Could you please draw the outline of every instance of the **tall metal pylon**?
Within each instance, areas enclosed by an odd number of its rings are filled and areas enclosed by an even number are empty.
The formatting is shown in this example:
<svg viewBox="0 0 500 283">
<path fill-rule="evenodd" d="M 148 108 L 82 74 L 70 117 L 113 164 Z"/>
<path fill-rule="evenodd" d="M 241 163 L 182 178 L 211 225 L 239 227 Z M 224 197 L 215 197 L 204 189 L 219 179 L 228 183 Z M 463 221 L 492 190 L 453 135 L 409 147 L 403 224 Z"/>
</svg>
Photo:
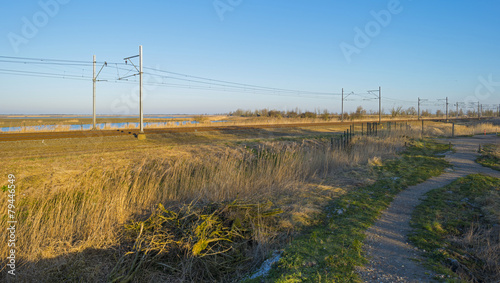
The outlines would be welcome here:
<svg viewBox="0 0 500 283">
<path fill-rule="evenodd" d="M 139 106 L 140 126 L 140 130 L 138 136 L 139 139 L 145 139 L 144 129 L 143 108 L 143 58 L 142 45 L 140 45 L 139 48 L 139 54 L 122 59 L 126 62 L 130 62 L 138 72 L 139 78 L 139 82 L 140 86 L 139 91 Z M 135 58 L 139 56 L 139 68 L 135 65 L 133 63 L 130 59 Z M 138 74 L 133 74 L 126 77 L 132 76 L 136 76 Z M 122 79 L 124 78 L 119 78 Z"/>
<path fill-rule="evenodd" d="M 97 74 L 96 73 L 96 55 L 93 55 L 93 126 L 92 130 L 97 130 L 96 125 L 96 82 L 101 80 L 99 80 L 97 79 L 102 70 L 106 65 L 107 67 L 107 62 L 105 62 Z"/>
</svg>

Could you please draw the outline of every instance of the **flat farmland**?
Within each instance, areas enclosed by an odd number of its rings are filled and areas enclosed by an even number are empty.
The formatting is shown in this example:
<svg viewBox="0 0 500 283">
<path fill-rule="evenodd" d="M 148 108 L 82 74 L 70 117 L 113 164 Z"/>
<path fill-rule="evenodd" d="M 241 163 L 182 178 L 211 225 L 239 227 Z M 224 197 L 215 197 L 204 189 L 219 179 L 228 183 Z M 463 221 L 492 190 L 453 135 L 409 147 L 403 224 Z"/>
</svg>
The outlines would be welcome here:
<svg viewBox="0 0 500 283">
<path fill-rule="evenodd" d="M 376 183 L 380 178 L 380 169 L 386 161 L 398 160 L 400 153 L 422 135 L 421 122 L 401 122 L 379 125 L 378 135 L 366 136 L 366 124 L 354 124 L 355 135 L 347 149 L 341 149 L 330 143 L 350 127 L 353 123 L 288 124 L 278 127 L 270 125 L 254 125 L 205 128 L 181 128 L 146 132 L 147 140 L 140 140 L 128 132 L 116 136 L 74 137 L 8 141 L 0 142 L 1 171 L 16 176 L 16 198 L 18 218 L 18 259 L 24 271 L 21 279 L 27 282 L 40 278 L 44 281 L 100 281 L 129 279 L 133 282 L 159 281 L 227 281 L 242 280 L 272 254 L 282 251 L 291 241 L 321 223 L 326 207 L 359 188 Z M 495 132 L 496 126 L 492 121 L 464 123 L 455 127 L 456 134 Z M 451 123 L 425 121 L 424 137 L 451 135 Z M 1 252 L 5 259 L 10 251 L 2 248 Z M 0 186 L 7 186 L 6 179 Z M 141 260 L 133 260 L 136 254 Z"/>
</svg>

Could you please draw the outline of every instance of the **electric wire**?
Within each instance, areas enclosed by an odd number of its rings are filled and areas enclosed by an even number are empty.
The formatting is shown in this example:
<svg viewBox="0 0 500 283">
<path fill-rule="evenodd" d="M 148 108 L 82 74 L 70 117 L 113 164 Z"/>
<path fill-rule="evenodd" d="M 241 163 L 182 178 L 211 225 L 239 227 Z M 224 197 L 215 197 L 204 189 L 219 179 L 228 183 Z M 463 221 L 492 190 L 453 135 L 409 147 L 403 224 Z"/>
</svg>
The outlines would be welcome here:
<svg viewBox="0 0 500 283">
<path fill-rule="evenodd" d="M 304 97 L 326 99 L 332 96 L 338 96 L 342 93 L 301 90 L 263 86 L 252 84 L 236 82 L 192 75 L 144 66 L 142 68 L 148 71 L 142 73 L 147 77 L 158 78 L 153 82 L 147 80 L 142 84 L 146 86 L 168 87 L 173 88 L 240 93 L 248 93 L 264 95 L 283 96 Z M 43 68 L 50 69 L 57 72 L 30 71 L 15 69 L 8 69 L 4 68 L 0 69 L 0 74 L 10 75 L 65 79 L 84 80 L 93 80 L 92 71 L 88 69 L 93 67 L 94 61 L 52 59 L 48 58 L 35 58 L 4 56 L 0 56 L 0 63 L 6 64 L 27 65 L 33 65 L 39 68 Z M 137 70 L 130 64 L 119 62 L 96 61 L 95 63 L 104 67 L 103 72 L 98 81 L 103 81 L 113 83 L 137 84 L 137 80 L 128 79 L 138 76 Z M 344 92 L 344 101 L 370 101 L 379 99 L 378 90 L 371 90 L 364 92 Z M 447 103 L 439 100 L 421 100 L 419 105 L 427 107 L 441 107 Z M 418 102 L 387 97 L 381 97 L 381 99 L 388 102 L 408 104 L 414 105 Z M 460 107 L 473 108 L 477 106 L 475 103 L 464 104 L 459 104 Z M 483 109 L 497 108 L 497 104 L 492 106 L 483 104 Z M 57 68 L 70 68 L 75 69 L 72 71 Z M 111 70 L 116 70 L 116 74 L 110 74 Z M 124 71 L 121 75 L 119 71 Z"/>
</svg>

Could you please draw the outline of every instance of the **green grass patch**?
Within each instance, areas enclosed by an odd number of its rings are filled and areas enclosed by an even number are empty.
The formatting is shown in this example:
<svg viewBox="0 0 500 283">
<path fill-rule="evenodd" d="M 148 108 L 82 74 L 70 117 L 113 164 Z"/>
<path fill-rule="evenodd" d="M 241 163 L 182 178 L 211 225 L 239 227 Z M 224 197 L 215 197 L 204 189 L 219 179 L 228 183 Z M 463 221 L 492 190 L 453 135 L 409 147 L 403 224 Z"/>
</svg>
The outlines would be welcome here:
<svg viewBox="0 0 500 283">
<path fill-rule="evenodd" d="M 382 166 L 374 167 L 374 173 L 377 177 L 377 181 L 372 185 L 353 190 L 338 199 L 327 206 L 320 217 L 321 224 L 308 229 L 300 236 L 295 239 L 286 247 L 282 257 L 265 280 L 265 282 L 353 282 L 360 281 L 354 267 L 365 264 L 366 260 L 362 251 L 362 243 L 364 239 L 364 231 L 371 226 L 383 210 L 388 207 L 395 195 L 407 187 L 421 182 L 433 176 L 439 175 L 449 165 L 444 159 L 435 156 L 449 150 L 448 146 L 427 140 L 414 142 L 397 159 L 384 162 Z M 261 278 L 259 278 L 248 282 L 260 282 Z"/>
<path fill-rule="evenodd" d="M 484 166 L 500 171 L 500 159 L 498 147 L 497 145 L 485 145 L 482 150 L 481 155 L 481 156 L 476 159 L 476 162 Z"/>
<path fill-rule="evenodd" d="M 466 234 L 471 232 L 471 226 L 477 231 L 490 228 L 498 217 L 490 217 L 498 212 L 498 205 L 500 201 L 500 179 L 481 175 L 470 175 L 457 180 L 448 186 L 428 192 L 427 197 L 414 211 L 411 224 L 414 229 L 410 239 L 419 249 L 424 250 L 426 257 L 426 265 L 431 269 L 441 274 L 450 282 L 469 281 L 475 279 L 481 282 L 492 282 L 485 278 L 487 272 L 485 262 L 470 244 L 465 245 L 457 240 L 449 240 L 464 238 Z"/>
</svg>

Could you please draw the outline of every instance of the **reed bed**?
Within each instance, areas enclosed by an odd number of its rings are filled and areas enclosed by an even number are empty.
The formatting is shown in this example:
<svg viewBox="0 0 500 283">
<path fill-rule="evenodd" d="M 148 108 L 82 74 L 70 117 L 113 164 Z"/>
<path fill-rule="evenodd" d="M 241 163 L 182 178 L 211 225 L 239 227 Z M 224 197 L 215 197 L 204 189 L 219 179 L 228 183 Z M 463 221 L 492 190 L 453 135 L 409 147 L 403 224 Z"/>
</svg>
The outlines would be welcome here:
<svg viewBox="0 0 500 283">
<path fill-rule="evenodd" d="M 454 132 L 455 136 L 468 136 L 484 134 L 498 133 L 500 129 L 500 126 L 489 122 L 480 122 L 482 123 L 460 124 L 455 124 Z M 450 123 L 424 122 L 424 135 L 429 137 L 436 136 L 447 137 L 452 136 L 452 131 L 453 125 Z M 421 129 L 421 125 L 416 127 Z"/>
<path fill-rule="evenodd" d="M 17 208 L 17 234 L 18 260 L 27 267 L 23 275 L 31 279 L 43 276 L 42 261 L 57 258 L 54 269 L 60 264 L 66 265 L 65 255 L 77 254 L 89 249 L 112 249 L 120 245 L 126 246 L 132 238 L 152 234 L 140 233 L 137 224 L 158 212 L 158 205 L 162 204 L 170 211 L 180 213 L 190 206 L 199 215 L 211 215 L 205 211 L 207 206 L 215 205 L 227 220 L 225 225 L 236 220 L 227 215 L 227 205 L 236 201 L 250 205 L 270 204 L 266 209 L 282 209 L 286 212 L 288 208 L 279 206 L 280 197 L 302 190 L 309 181 L 327 177 L 335 179 L 337 172 L 351 170 L 359 166 L 364 166 L 377 160 L 393 157 L 404 145 L 406 138 L 396 131 L 381 137 L 355 137 L 348 150 L 341 151 L 331 147 L 328 139 L 313 139 L 297 141 L 264 141 L 239 146 L 227 147 L 221 151 L 219 146 L 195 158 L 164 159 L 152 156 L 147 157 L 138 162 L 118 168 L 91 168 L 73 177 L 73 181 L 57 187 L 38 188 L 23 196 L 23 190 L 18 191 Z M 253 244 L 246 246 L 253 259 L 242 265 L 247 270 L 265 257 L 269 248 L 281 244 L 279 221 L 272 221 L 262 227 L 250 221 L 247 228 L 251 230 L 242 241 Z M 177 257 L 177 261 L 184 264 L 195 257 L 192 249 Z M 210 278 L 220 280 L 224 277 L 208 271 L 193 280 Z M 86 275 L 88 280 L 101 280 L 106 268 L 101 267 L 96 274 Z M 0 255 L 6 259 L 9 250 L 6 244 L 0 247 Z M 100 263 L 112 267 L 117 261 L 107 259 Z M 137 225 L 132 237 L 125 225 Z M 6 226 L 7 218 L 1 218 L 0 225 Z M 139 253 L 145 251 L 135 247 L 134 252 Z M 5 205 L 1 210 L 3 215 L 7 214 Z M 127 275 L 130 270 L 118 268 Z M 287 218 L 289 214 L 285 213 L 278 217 Z M 254 219 L 261 219 L 260 211 Z M 405 136 L 417 135 L 410 131 Z M 6 234 L 1 236 L 6 242 Z"/>
<path fill-rule="evenodd" d="M 263 126 L 289 124 L 297 124 L 320 123 L 331 121 L 339 121 L 336 117 L 326 120 L 322 118 L 287 118 L 265 117 L 234 117 L 228 116 L 204 117 L 194 116 L 196 117 L 183 119 L 175 118 L 170 120 L 146 119 L 145 129 L 157 129 L 182 127 L 197 128 L 220 126 L 241 126 L 248 125 Z M 39 125 L 30 120 L 27 125 L 18 125 L 19 129 L 14 131 L 7 131 L 1 133 L 40 132 L 82 131 L 87 131 L 90 129 L 79 126 L 92 122 L 78 122 L 78 120 L 68 120 L 63 123 L 46 125 L 43 122 Z M 486 133 L 496 133 L 500 130 L 500 126 L 489 122 L 483 122 L 475 120 L 465 123 L 455 124 L 455 135 L 474 135 Z M 429 136 L 452 136 L 452 123 L 446 123 L 429 121 L 425 121 L 424 131 L 424 135 Z M 132 120 L 113 120 L 113 122 L 99 122 L 97 126 L 98 130 L 113 130 L 138 129 L 137 121 Z M 378 119 L 375 117 L 368 116 L 350 121 L 345 120 L 345 125 L 348 125 L 352 122 L 372 121 Z M 407 122 L 415 129 L 421 129 L 421 122 L 409 117 Z M 124 123 L 120 126 L 111 125 L 114 123 Z M 337 126 L 341 128 L 342 124 Z"/>
</svg>

